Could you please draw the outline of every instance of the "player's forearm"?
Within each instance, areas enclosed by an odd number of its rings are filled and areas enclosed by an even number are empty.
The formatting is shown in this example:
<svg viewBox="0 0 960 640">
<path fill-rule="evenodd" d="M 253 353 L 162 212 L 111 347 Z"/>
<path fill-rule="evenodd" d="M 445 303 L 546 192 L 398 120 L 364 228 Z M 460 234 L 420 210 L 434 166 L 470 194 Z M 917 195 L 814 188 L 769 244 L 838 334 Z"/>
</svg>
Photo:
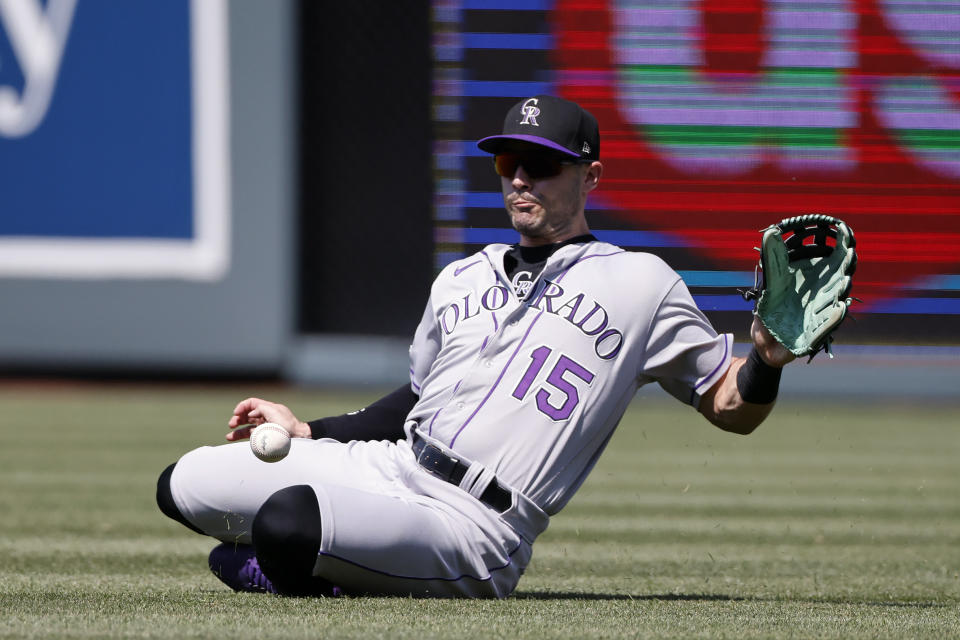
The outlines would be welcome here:
<svg viewBox="0 0 960 640">
<path fill-rule="evenodd" d="M 712 424 L 726 431 L 746 435 L 756 429 L 770 413 L 774 405 L 779 384 L 779 370 L 768 366 L 760 360 L 758 365 L 757 356 L 752 354 L 747 358 L 734 358 L 723 378 L 701 399 L 700 411 Z"/>
<path fill-rule="evenodd" d="M 398 440 L 404 436 L 403 428 L 404 420 L 419 398 L 411 391 L 409 385 L 405 385 L 361 410 L 339 416 L 328 417 L 310 421 L 308 425 L 314 439 L 330 438 L 343 442 L 354 440 Z"/>
</svg>

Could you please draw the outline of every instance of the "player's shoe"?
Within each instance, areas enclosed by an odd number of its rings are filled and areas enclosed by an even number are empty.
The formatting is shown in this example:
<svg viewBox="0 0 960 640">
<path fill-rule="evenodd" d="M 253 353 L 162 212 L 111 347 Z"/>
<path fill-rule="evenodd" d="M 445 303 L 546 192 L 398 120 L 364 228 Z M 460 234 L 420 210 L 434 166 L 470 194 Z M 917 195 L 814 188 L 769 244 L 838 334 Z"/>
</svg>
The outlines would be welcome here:
<svg viewBox="0 0 960 640">
<path fill-rule="evenodd" d="M 209 555 L 208 562 L 211 571 L 224 583 L 236 591 L 266 593 L 277 594 L 276 590 L 271 582 L 262 572 L 251 545 L 228 543 L 222 543 L 213 549 Z"/>
</svg>

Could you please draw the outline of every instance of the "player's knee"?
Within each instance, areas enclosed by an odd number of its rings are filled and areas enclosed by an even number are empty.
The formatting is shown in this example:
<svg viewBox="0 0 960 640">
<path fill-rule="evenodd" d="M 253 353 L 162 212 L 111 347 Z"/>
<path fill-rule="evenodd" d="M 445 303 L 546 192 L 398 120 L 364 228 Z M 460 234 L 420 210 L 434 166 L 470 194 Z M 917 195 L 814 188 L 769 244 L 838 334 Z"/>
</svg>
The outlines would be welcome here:
<svg viewBox="0 0 960 640">
<path fill-rule="evenodd" d="M 261 568 L 282 592 L 293 593 L 309 590 L 314 567 L 320 547 L 321 522 L 319 504 L 314 490 L 308 485 L 296 485 L 273 493 L 260 508 L 252 524 L 252 538 L 257 557 Z"/>
<path fill-rule="evenodd" d="M 156 497 L 158 506 L 162 513 L 192 530 L 203 535 L 204 532 L 188 521 L 178 508 L 173 498 L 170 485 L 172 473 L 177 463 L 173 463 L 168 466 L 160 475 L 158 479 Z"/>
</svg>

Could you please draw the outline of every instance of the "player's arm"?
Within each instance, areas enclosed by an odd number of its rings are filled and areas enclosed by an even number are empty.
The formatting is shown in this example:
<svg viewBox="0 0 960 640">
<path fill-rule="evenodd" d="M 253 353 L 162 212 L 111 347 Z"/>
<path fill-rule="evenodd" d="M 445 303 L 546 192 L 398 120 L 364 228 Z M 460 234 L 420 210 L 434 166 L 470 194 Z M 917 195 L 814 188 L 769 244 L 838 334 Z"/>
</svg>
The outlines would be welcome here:
<svg viewBox="0 0 960 640">
<path fill-rule="evenodd" d="M 343 442 L 354 440 L 376 441 L 381 440 L 398 440 L 405 436 L 403 426 L 406 418 L 420 397 L 412 391 L 409 385 L 404 385 L 368 406 L 357 411 L 337 416 L 321 418 L 307 423 L 313 439 L 330 438 Z"/>
<path fill-rule="evenodd" d="M 363 409 L 339 416 L 328 417 L 306 422 L 299 420 L 287 406 L 257 398 L 247 398 L 237 405 L 228 423 L 230 430 L 226 435 L 226 440 L 235 441 L 247 438 L 254 427 L 265 422 L 272 422 L 283 426 L 293 437 L 308 438 L 330 438 L 345 442 L 353 440 L 396 440 L 404 437 L 403 426 L 406 417 L 419 398 L 406 384 Z"/>
<path fill-rule="evenodd" d="M 711 423 L 724 430 L 741 434 L 750 434 L 769 415 L 774 405 L 778 391 L 782 367 L 796 357 L 772 337 L 755 316 L 751 329 L 753 348 L 747 358 L 734 358 L 726 373 L 701 398 L 699 410 Z"/>
</svg>

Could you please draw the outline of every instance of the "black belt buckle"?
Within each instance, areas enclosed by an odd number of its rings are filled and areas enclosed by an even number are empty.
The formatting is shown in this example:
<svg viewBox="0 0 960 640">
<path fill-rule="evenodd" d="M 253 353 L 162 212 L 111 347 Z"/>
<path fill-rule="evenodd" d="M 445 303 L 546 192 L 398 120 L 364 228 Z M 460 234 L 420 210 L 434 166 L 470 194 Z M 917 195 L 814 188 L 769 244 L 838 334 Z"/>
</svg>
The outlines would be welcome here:
<svg viewBox="0 0 960 640">
<path fill-rule="evenodd" d="M 419 453 L 418 458 L 419 464 L 435 475 L 447 481 L 452 481 L 456 468 L 459 461 L 449 456 L 435 446 L 430 444 L 425 444 Z"/>
</svg>

